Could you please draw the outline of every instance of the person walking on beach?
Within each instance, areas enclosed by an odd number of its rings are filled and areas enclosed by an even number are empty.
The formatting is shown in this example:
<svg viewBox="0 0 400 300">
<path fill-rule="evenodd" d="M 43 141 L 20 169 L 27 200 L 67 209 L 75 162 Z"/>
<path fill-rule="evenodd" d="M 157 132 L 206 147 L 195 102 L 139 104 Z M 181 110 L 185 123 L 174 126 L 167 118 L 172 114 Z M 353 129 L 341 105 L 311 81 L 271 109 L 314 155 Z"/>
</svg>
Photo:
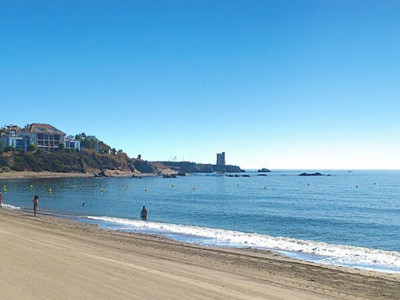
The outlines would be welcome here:
<svg viewBox="0 0 400 300">
<path fill-rule="evenodd" d="M 144 205 L 143 207 L 140 215 L 142 220 L 147 220 L 147 213 L 148 213 L 146 208 Z"/>
<path fill-rule="evenodd" d="M 34 216 L 35 217 L 37 216 L 37 212 L 38 204 L 39 196 L 37 195 L 35 195 L 34 200 L 31 202 L 33 202 L 33 206 Z"/>
</svg>

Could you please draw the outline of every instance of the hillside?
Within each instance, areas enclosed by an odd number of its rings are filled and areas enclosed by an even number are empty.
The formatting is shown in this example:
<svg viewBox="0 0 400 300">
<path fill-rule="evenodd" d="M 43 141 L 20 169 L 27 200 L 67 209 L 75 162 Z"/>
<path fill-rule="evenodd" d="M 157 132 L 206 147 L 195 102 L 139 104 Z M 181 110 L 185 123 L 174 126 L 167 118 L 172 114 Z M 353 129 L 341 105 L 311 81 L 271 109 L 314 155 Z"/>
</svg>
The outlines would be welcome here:
<svg viewBox="0 0 400 300">
<path fill-rule="evenodd" d="M 77 172 L 81 173 L 94 172 L 101 170 L 111 170 L 136 171 L 144 173 L 155 173 L 156 170 L 149 162 L 135 159 L 130 159 L 124 152 L 120 151 L 114 154 L 101 154 L 94 150 L 85 149 L 81 152 L 69 151 L 50 152 L 46 153 L 39 151 L 32 152 L 18 151 L 10 151 L 0 155 L 0 165 L 1 171 L 5 172 L 9 170 L 16 171 L 32 171 L 39 172 L 43 171 L 69 173 L 72 172 Z"/>
<path fill-rule="evenodd" d="M 96 173 L 105 170 L 125 171 L 151 174 L 172 173 L 194 173 L 231 172 L 244 172 L 237 166 L 220 166 L 209 164 L 199 164 L 191 162 L 151 162 L 140 159 L 130 159 L 127 154 L 121 151 L 112 154 L 100 153 L 91 149 L 83 149 L 83 152 L 70 151 L 67 149 L 54 152 L 30 151 L 10 151 L 0 154 L 0 172 L 17 171 L 27 171 L 40 172 L 45 171 L 63 173 Z"/>
</svg>

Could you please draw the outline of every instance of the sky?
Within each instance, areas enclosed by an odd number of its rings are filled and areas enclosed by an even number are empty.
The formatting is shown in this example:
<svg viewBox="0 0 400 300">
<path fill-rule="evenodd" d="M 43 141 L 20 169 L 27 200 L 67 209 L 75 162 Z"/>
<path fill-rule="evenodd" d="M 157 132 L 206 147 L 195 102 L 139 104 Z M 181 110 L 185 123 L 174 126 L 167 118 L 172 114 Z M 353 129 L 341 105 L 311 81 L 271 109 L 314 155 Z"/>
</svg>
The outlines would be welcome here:
<svg viewBox="0 0 400 300">
<path fill-rule="evenodd" d="M 131 158 L 141 154 L 144 160 L 182 160 L 203 163 L 216 163 L 216 153 L 225 151 L 227 163 L 250 169 L 266 168 L 277 169 L 400 169 L 400 1 L 372 1 L 323 1 L 232 1 L 185 0 L 179 1 L 89 1 L 85 0 L 73 1 L 0 1 L 0 125 L 16 124 L 21 127 L 34 122 L 50 124 L 68 134 L 86 133 L 97 137 L 116 149 L 123 149 Z"/>
</svg>

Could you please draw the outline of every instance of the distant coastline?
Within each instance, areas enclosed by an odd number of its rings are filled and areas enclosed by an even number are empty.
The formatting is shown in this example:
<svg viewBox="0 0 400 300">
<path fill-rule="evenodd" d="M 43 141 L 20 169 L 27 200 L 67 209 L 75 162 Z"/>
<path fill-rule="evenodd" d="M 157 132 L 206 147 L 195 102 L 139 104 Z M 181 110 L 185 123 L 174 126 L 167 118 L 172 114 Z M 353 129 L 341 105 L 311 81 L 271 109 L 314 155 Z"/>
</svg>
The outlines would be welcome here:
<svg viewBox="0 0 400 300">
<path fill-rule="evenodd" d="M 199 173 L 235 173 L 246 172 L 239 167 L 230 165 L 222 166 L 207 164 L 199 164 L 192 162 L 151 162 L 139 159 L 131 159 L 125 154 L 115 157 L 110 154 L 99 154 L 92 151 L 89 153 L 63 153 L 59 152 L 53 153 L 35 153 L 23 152 L 5 153 L 0 156 L 0 179 L 35 178 L 42 178 L 111 177 L 135 177 L 156 176 Z"/>
<path fill-rule="evenodd" d="M 142 159 L 141 153 L 135 158 L 131 158 L 124 152 L 111 147 L 94 136 L 83 133 L 68 136 L 62 131 L 49 124 L 39 123 L 31 123 L 22 128 L 13 124 L 0 128 L 0 178 L 71 177 L 114 177 L 142 175 L 172 175 L 190 173 L 225 173 L 244 172 L 240 167 L 232 165 L 225 165 L 225 152 L 217 153 L 216 164 L 201 164 L 185 161 L 178 162 L 162 161 L 150 162 Z"/>
</svg>

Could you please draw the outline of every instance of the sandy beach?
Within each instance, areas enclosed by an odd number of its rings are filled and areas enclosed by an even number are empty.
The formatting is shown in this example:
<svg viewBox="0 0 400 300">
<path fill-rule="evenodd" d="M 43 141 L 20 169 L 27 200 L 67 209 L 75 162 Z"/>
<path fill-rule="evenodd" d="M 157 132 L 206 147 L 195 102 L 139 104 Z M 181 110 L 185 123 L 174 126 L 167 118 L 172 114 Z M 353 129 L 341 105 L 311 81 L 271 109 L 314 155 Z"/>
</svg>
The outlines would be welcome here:
<svg viewBox="0 0 400 300">
<path fill-rule="evenodd" d="M 99 229 L 94 225 L 79 223 L 71 220 L 41 215 L 35 218 L 30 213 L 0 209 L 0 287 L 1 299 L 398 299 L 400 292 L 400 275 L 337 267 L 323 266 L 286 258 L 271 252 L 243 249 L 208 248 L 176 242 L 160 237 L 108 231 Z"/>
<path fill-rule="evenodd" d="M 69 173 L 53 172 L 43 171 L 39 172 L 29 171 L 13 171 L 0 173 L 0 179 L 4 179 L 6 180 L 11 179 L 34 178 L 83 178 L 94 177 L 94 175 L 100 171 L 98 170 L 93 170 L 92 172 L 82 173 L 75 173 L 73 172 Z M 130 177 L 134 176 L 139 177 L 158 176 L 156 174 L 152 174 L 136 172 L 125 171 L 119 170 L 105 170 L 105 174 L 109 177 Z"/>
<path fill-rule="evenodd" d="M 0 179 L 11 179 L 32 178 L 74 178 L 93 177 L 93 173 L 60 173 L 44 171 L 40 172 L 28 171 L 9 171 L 11 172 L 6 172 L 0 173 Z"/>
</svg>

